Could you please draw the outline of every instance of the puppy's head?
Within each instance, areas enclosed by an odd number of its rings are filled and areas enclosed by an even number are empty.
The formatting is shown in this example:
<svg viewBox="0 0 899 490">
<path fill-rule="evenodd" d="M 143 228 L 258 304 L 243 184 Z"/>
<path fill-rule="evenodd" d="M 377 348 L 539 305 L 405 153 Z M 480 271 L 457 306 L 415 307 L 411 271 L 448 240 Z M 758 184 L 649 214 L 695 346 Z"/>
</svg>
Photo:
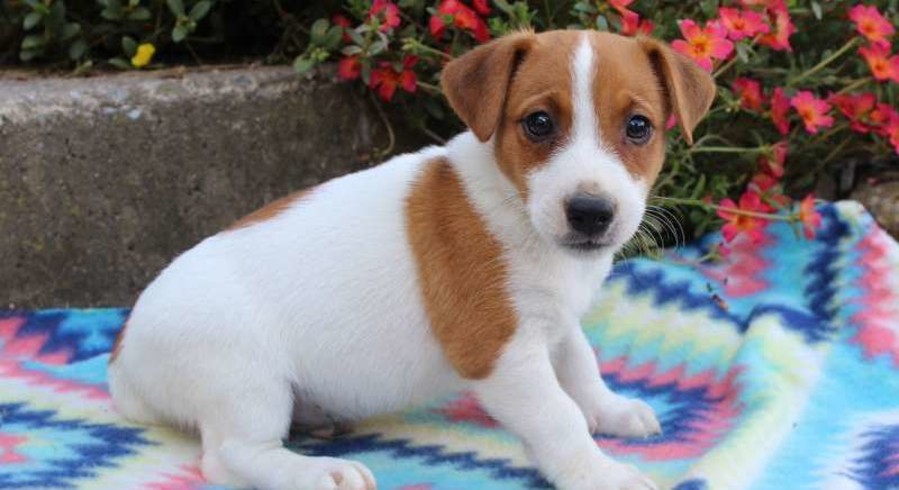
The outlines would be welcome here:
<svg viewBox="0 0 899 490">
<path fill-rule="evenodd" d="M 442 87 L 455 111 L 482 142 L 492 141 L 498 165 L 523 198 L 532 224 L 543 238 L 559 246 L 580 253 L 617 249 L 633 236 L 642 218 L 646 197 L 663 164 L 665 149 L 665 126 L 669 116 L 675 116 L 688 142 L 692 141 L 691 131 L 708 110 L 716 93 L 713 79 L 694 63 L 656 40 L 627 38 L 611 34 L 588 31 L 555 31 L 540 34 L 516 33 L 488 43 L 447 64 L 442 74 Z"/>
</svg>

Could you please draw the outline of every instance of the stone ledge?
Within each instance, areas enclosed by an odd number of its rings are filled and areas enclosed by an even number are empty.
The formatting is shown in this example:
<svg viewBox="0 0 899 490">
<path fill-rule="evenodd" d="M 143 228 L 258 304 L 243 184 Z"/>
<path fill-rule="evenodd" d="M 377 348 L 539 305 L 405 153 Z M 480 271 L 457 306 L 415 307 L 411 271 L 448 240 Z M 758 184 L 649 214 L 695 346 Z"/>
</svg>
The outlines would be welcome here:
<svg viewBox="0 0 899 490">
<path fill-rule="evenodd" d="M 333 83 L 327 75 L 300 79 L 289 68 L 245 67 L 240 69 L 120 75 L 85 79 L 0 79 L 0 259 L 0 302 L 21 307 L 130 305 L 138 293 L 174 256 L 248 212 L 281 195 L 366 166 L 370 152 L 386 141 L 381 123 L 367 99 L 348 86 Z"/>
</svg>

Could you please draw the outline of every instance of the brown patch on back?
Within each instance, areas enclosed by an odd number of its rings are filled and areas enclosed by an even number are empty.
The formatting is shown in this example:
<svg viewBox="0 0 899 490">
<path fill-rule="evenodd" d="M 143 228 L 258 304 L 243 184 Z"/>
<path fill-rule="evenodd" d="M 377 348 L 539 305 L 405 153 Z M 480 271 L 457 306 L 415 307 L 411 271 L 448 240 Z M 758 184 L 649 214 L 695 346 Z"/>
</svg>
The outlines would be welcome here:
<svg viewBox="0 0 899 490">
<path fill-rule="evenodd" d="M 231 231 L 247 227 L 272 219 L 280 214 L 297 202 L 301 201 L 306 198 L 314 189 L 314 187 L 295 192 L 275 200 L 261 208 L 241 218 L 229 226 L 226 230 Z"/>
<path fill-rule="evenodd" d="M 123 342 L 126 329 L 128 325 L 127 319 L 118 333 L 115 340 L 111 351 L 111 355 L 109 361 L 110 364 L 114 362 L 117 358 L 120 353 L 123 346 Z"/>
<path fill-rule="evenodd" d="M 489 375 L 503 347 L 514 333 L 518 321 L 506 289 L 508 275 L 500 243 L 487 230 L 485 224 L 468 199 L 462 183 L 447 160 L 439 159 L 429 163 L 414 185 L 406 203 L 406 213 L 408 236 L 414 256 L 426 311 L 433 331 L 453 367 L 465 378 L 480 379 Z"/>
</svg>

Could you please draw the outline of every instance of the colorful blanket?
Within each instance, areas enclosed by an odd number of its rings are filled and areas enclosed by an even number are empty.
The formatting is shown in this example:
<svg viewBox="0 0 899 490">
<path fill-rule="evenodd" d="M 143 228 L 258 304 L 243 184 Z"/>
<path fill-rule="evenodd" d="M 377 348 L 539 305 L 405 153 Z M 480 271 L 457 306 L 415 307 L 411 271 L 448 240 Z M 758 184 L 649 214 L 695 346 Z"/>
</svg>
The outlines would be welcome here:
<svg viewBox="0 0 899 490">
<path fill-rule="evenodd" d="M 718 236 L 667 253 L 661 260 L 633 259 L 617 266 L 602 301 L 584 322 L 606 378 L 615 390 L 647 400 L 658 412 L 665 434 L 646 440 L 622 440 L 598 436 L 597 443 L 611 455 L 639 466 L 667 488 L 740 490 L 865 489 L 899 489 L 899 248 L 855 202 L 821 206 L 823 227 L 814 241 L 803 241 L 786 224 L 768 224 L 762 245 L 736 244 L 727 262 L 714 264 L 698 262 Z M 124 422 L 112 409 L 105 382 L 108 351 L 128 311 L 121 309 L 55 310 L 0 313 L 0 488 L 183 489 L 207 488 L 198 472 L 198 441 L 169 429 L 143 427 Z M 289 443 L 303 453 L 354 458 L 373 468 L 382 489 L 428 490 L 519 489 L 548 487 L 526 460 L 518 443 L 480 409 L 472 397 L 461 395 L 425 407 L 363 423 L 353 433 L 331 441 L 297 437 Z"/>
</svg>

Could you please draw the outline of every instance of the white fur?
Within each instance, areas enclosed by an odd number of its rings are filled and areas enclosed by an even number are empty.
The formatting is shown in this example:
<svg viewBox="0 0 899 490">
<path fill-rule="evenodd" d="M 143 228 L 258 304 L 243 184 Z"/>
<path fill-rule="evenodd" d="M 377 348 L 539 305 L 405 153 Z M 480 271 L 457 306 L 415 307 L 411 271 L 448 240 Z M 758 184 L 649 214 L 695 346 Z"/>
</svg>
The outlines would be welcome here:
<svg viewBox="0 0 899 490">
<path fill-rule="evenodd" d="M 118 409 L 129 418 L 149 423 L 164 422 L 199 429 L 203 442 L 202 470 L 215 483 L 242 483 L 262 488 L 323 489 L 373 489 L 372 474 L 361 464 L 339 459 L 305 457 L 286 450 L 280 442 L 288 431 L 294 402 L 340 419 L 354 419 L 402 408 L 465 388 L 475 390 L 488 411 L 521 438 L 540 470 L 562 489 L 656 488 L 643 475 L 604 456 L 592 440 L 589 429 L 642 437 L 660 430 L 649 406 L 614 394 L 602 383 L 591 348 L 578 324 L 611 266 L 614 250 L 631 235 L 642 212 L 641 188 L 601 143 L 589 89 L 596 68 L 586 37 L 574 60 L 576 137 L 529 181 L 534 197 L 524 204 L 496 165 L 491 145 L 480 143 L 469 131 L 445 146 L 395 158 L 381 166 L 328 182 L 271 220 L 211 237 L 176 259 L 142 294 L 131 315 L 120 354 L 110 367 L 110 387 Z M 404 204 L 412 184 L 426 162 L 440 156 L 447 158 L 461 178 L 470 200 L 503 248 L 510 275 L 508 286 L 520 324 L 489 377 L 480 381 L 462 380 L 448 364 L 428 325 L 405 226 Z M 616 246 L 592 255 L 577 255 L 558 247 L 553 237 L 565 220 L 560 204 L 586 181 L 617 199 Z"/>
</svg>

